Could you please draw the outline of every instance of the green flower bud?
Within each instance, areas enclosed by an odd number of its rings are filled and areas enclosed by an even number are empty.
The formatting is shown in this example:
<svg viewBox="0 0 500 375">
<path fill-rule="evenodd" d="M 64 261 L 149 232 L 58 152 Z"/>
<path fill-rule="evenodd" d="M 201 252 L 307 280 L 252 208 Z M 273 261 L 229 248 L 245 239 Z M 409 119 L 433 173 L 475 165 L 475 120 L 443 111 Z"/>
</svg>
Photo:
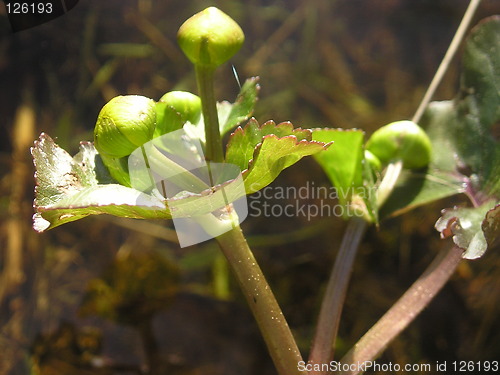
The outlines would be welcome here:
<svg viewBox="0 0 500 375">
<path fill-rule="evenodd" d="M 377 157 L 371 152 L 367 150 L 364 151 L 364 156 L 366 161 L 373 171 L 379 171 L 382 169 L 382 165 L 378 157 Z"/>
<path fill-rule="evenodd" d="M 392 161 L 399 160 L 403 161 L 403 167 L 409 169 L 415 169 L 424 167 L 429 164 L 431 156 L 431 143 L 425 131 L 412 121 L 399 121 L 388 124 L 382 127 L 373 133 L 366 145 L 366 149 L 379 158 L 382 163 L 388 163 Z"/>
<path fill-rule="evenodd" d="M 97 150 L 100 154 L 104 154 L 109 157 L 120 158 L 130 155 L 135 149 L 152 139 L 156 123 L 156 107 L 155 102 L 151 99 L 141 96 L 129 95 L 131 96 L 118 96 L 109 101 L 100 111 L 94 131 L 94 143 Z"/>
<path fill-rule="evenodd" d="M 159 102 L 167 103 L 165 104 L 173 109 L 181 115 L 181 117 L 184 122 L 188 121 L 193 124 L 197 124 L 201 117 L 202 110 L 201 101 L 200 97 L 189 92 L 181 91 L 173 91 L 167 93 L 160 98 Z"/>
<path fill-rule="evenodd" d="M 190 61 L 196 65 L 206 66 L 216 68 L 231 58 L 241 47 L 244 41 L 244 33 L 237 23 L 225 13 L 214 7 L 209 7 L 191 17 L 182 24 L 177 35 L 178 42 L 181 48 Z"/>
</svg>

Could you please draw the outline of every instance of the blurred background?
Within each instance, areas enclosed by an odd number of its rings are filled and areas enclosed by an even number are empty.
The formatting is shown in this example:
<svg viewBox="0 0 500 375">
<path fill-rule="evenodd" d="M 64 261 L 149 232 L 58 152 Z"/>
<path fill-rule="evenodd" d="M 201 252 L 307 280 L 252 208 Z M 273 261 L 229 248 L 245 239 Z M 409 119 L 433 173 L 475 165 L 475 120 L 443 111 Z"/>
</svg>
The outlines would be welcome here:
<svg viewBox="0 0 500 375">
<path fill-rule="evenodd" d="M 231 60 L 241 80 L 257 75 L 261 77 L 261 91 L 255 114 L 258 121 L 292 121 L 297 128 L 323 127 L 362 128 L 368 133 L 389 122 L 412 117 L 469 3 L 465 0 L 280 0 L 216 1 L 187 0 L 83 0 L 69 13 L 44 25 L 12 34 L 4 7 L 0 6 L 0 118 L 3 134 L 0 138 L 0 375 L 84 374 L 276 374 L 246 305 L 213 241 L 183 249 L 178 247 L 171 223 L 124 220 L 103 216 L 87 218 L 38 235 L 31 227 L 34 174 L 29 148 L 41 132 L 46 132 L 71 154 L 77 153 L 80 140 L 90 140 L 99 109 L 112 97 L 122 94 L 141 94 L 157 100 L 170 90 L 197 91 L 192 68 L 175 43 L 177 29 L 186 18 L 212 4 L 234 17 L 246 34 L 245 47 Z M 451 360 L 499 360 L 500 257 L 491 251 L 478 261 L 462 263 L 450 282 L 425 311 L 390 346 L 378 361 L 402 364 Z M 454 197 L 384 221 L 379 228 L 369 229 L 357 259 L 342 318 L 336 355 L 339 359 L 420 275 L 439 250 L 451 245 L 432 228 L 442 208 L 465 203 L 463 197 Z M 242 225 L 303 352 L 307 357 L 321 298 L 346 223 L 337 217 L 268 217 L 253 212 Z M 311 157 L 287 169 L 272 186 L 329 186 L 329 182 Z M 217 98 L 233 101 L 239 88 L 229 63 L 218 70 Z M 452 99 L 459 88 L 459 59 L 454 60 L 434 100 Z M 498 0 L 483 0 L 474 21 L 500 12 Z M 297 203 L 292 199 L 274 204 Z"/>
</svg>

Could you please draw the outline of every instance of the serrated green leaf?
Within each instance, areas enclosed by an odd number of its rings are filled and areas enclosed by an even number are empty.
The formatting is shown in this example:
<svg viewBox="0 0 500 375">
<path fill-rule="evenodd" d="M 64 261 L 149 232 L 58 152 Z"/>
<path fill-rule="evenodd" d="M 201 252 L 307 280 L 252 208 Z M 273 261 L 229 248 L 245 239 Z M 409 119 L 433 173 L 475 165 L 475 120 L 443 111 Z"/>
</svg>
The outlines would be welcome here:
<svg viewBox="0 0 500 375">
<path fill-rule="evenodd" d="M 324 152 L 313 155 L 322 167 L 332 184 L 336 189 L 339 201 L 343 206 L 351 205 L 355 210 L 344 210 L 345 213 L 352 212 L 363 212 L 367 219 L 378 223 L 378 214 L 376 204 L 376 197 L 374 187 L 374 179 L 370 168 L 364 161 L 364 131 L 357 129 L 347 129 L 319 128 L 313 130 L 313 140 L 324 142 L 333 142 L 335 145 Z"/>
<path fill-rule="evenodd" d="M 286 122 L 276 125 L 273 121 L 269 121 L 260 126 L 253 117 L 244 128 L 239 127 L 232 133 L 228 143 L 226 154 L 226 162 L 236 165 L 243 171 L 247 170 L 250 162 L 254 156 L 254 152 L 257 146 L 262 142 L 264 137 L 268 135 L 274 135 L 280 138 L 292 135 L 299 141 L 305 140 L 309 142 L 312 138 L 310 130 L 295 129 L 290 122 Z"/>
<path fill-rule="evenodd" d="M 308 129 L 295 129 L 290 122 L 281 123 L 276 125 L 273 121 L 269 121 L 260 126 L 256 120 L 252 118 L 244 128 L 239 127 L 232 133 L 228 143 L 226 154 L 226 162 L 237 166 L 242 170 L 247 194 L 251 194 L 270 184 L 279 174 L 282 170 L 292 165 L 305 156 L 312 155 L 329 147 L 325 143 L 312 141 L 312 132 Z"/>
<path fill-rule="evenodd" d="M 453 236 L 453 240 L 456 245 L 464 250 L 463 258 L 468 259 L 476 259 L 482 256 L 488 248 L 488 244 L 482 226 L 486 214 L 495 207 L 495 203 L 490 201 L 478 207 L 470 208 L 456 208 L 443 210 L 441 218 L 437 221 L 435 226 L 437 230 L 441 232 L 442 237 L 446 237 Z M 498 227 L 498 214 L 495 214 L 493 219 L 488 225 L 492 227 Z"/>
<path fill-rule="evenodd" d="M 312 155 L 323 151 L 330 146 L 321 142 L 305 140 L 307 139 L 298 140 L 296 136 L 291 135 L 280 138 L 276 135 L 272 134 L 264 136 L 261 143 L 256 147 L 253 158 L 247 170 L 243 172 L 244 181 L 247 194 L 251 194 L 263 188 L 268 185 L 285 169 L 299 161 L 302 157 Z"/>
<path fill-rule="evenodd" d="M 219 108 L 220 133 L 222 137 L 226 133 L 246 120 L 253 114 L 254 107 L 257 100 L 260 87 L 258 84 L 259 77 L 253 77 L 246 80 L 233 104 L 228 107 L 227 102 L 223 102 Z M 221 106 L 227 107 L 225 109 Z"/>
</svg>

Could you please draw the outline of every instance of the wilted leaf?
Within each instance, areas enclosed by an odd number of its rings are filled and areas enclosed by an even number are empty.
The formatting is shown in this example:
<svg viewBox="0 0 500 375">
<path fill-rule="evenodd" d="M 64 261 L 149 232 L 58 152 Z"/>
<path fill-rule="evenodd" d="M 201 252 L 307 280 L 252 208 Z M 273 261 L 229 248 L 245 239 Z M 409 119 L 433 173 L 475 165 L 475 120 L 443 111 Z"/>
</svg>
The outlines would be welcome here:
<svg viewBox="0 0 500 375">
<path fill-rule="evenodd" d="M 112 183 L 111 178 L 102 164 L 96 150 L 90 142 L 82 142 L 79 153 L 73 158 L 64 150 L 57 146 L 49 136 L 42 133 L 32 150 L 36 171 L 35 175 L 36 181 L 34 206 L 36 211 L 34 218 L 34 227 L 36 231 L 41 231 L 94 214 L 108 213 L 117 216 L 137 218 L 167 218 L 171 215 L 161 200 L 136 190 Z"/>
<path fill-rule="evenodd" d="M 40 232 L 94 214 L 109 214 L 121 217 L 147 219 L 166 219 L 198 216 L 214 211 L 242 197 L 244 193 L 242 177 L 234 178 L 220 185 L 209 187 L 203 192 L 183 192 L 167 200 L 156 189 L 149 194 L 114 183 L 101 162 L 97 152 L 91 143 L 83 142 L 80 147 L 80 153 L 73 158 L 56 144 L 48 135 L 42 133 L 32 150 L 36 171 L 36 175 L 34 229 Z"/>
<path fill-rule="evenodd" d="M 437 230 L 441 232 L 443 238 L 453 236 L 454 243 L 459 247 L 465 250 L 463 257 L 467 259 L 475 259 L 481 257 L 498 236 L 498 230 L 496 233 L 490 230 L 499 227 L 499 217 L 498 212 L 492 211 L 495 204 L 490 202 L 479 207 L 471 208 L 456 208 L 443 210 L 441 218 L 437 221 L 435 226 Z M 490 216 L 486 225 L 488 229 L 488 242 L 485 236 L 484 225 L 485 215 L 489 212 L 496 212 Z"/>
<path fill-rule="evenodd" d="M 129 188 L 116 184 L 111 184 L 107 185 L 97 185 L 84 188 L 73 194 L 68 194 L 62 199 L 51 205 L 39 206 L 35 206 L 36 212 L 34 218 L 34 229 L 40 232 L 73 221 L 95 214 L 109 214 L 120 217 L 144 219 L 167 219 L 171 218 L 170 211 L 166 208 L 165 204 L 161 199 L 145 194 L 134 189 Z"/>
</svg>

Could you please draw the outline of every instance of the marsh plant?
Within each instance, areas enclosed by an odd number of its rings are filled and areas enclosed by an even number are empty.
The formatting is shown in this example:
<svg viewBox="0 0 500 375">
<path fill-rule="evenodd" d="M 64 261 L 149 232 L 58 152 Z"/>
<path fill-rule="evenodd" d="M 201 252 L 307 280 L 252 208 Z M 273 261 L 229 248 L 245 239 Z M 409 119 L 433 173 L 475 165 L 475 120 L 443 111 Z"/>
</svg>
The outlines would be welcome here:
<svg viewBox="0 0 500 375">
<path fill-rule="evenodd" d="M 476 259 L 498 244 L 500 233 L 500 145 L 491 132 L 500 119 L 500 18 L 492 17 L 483 21 L 471 31 L 465 42 L 462 60 L 461 84 L 456 97 L 448 101 L 428 103 L 442 72 L 437 77 L 414 117 L 384 125 L 368 137 L 361 129 L 299 128 L 290 123 L 260 122 L 251 117 L 259 91 L 259 78 L 246 79 L 234 103 L 216 102 L 214 91 L 214 72 L 239 50 L 244 41 L 243 31 L 230 16 L 211 6 L 183 22 L 177 35 L 179 46 L 193 65 L 198 86 L 197 94 L 179 91 L 168 92 L 157 101 L 143 96 L 119 96 L 109 101 L 101 110 L 96 123 L 93 142 L 81 142 L 79 154 L 72 157 L 43 132 L 31 150 L 36 168 L 35 230 L 42 232 L 90 215 L 105 214 L 137 219 L 174 220 L 181 247 L 215 239 L 243 293 L 258 325 L 278 373 L 282 375 L 339 373 L 354 374 L 367 370 L 361 365 L 376 358 L 384 349 L 425 307 L 448 280 L 462 259 Z M 341 217 L 348 223 L 323 299 L 308 360 L 303 358 L 285 317 L 242 232 L 240 224 L 249 213 L 246 196 L 255 193 L 261 203 L 269 193 L 270 185 L 282 171 L 307 156 L 313 156 L 331 182 Z M 333 363 L 336 338 L 343 304 L 356 252 L 368 226 L 384 226 L 383 219 L 455 194 L 464 194 L 470 199 L 470 206 L 443 209 L 435 227 L 450 243 L 449 249 L 438 253 L 436 258 L 408 290 L 344 357 Z M 478 2 L 473 0 L 448 54 L 448 58 L 455 52 Z"/>
</svg>

